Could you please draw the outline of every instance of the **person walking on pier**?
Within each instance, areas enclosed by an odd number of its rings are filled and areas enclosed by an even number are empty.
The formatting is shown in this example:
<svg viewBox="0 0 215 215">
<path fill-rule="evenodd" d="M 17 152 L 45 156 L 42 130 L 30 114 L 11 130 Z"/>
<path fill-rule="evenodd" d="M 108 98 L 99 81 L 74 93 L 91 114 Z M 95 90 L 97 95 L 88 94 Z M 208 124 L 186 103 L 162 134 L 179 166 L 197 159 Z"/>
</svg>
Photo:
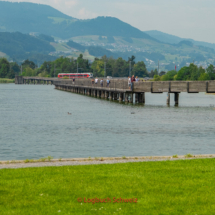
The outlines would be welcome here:
<svg viewBox="0 0 215 215">
<path fill-rule="evenodd" d="M 131 79 L 129 75 L 128 77 L 128 83 L 129 91 L 131 88 Z"/>
<path fill-rule="evenodd" d="M 107 86 L 105 87 L 109 87 L 110 81 L 108 78 L 107 80 L 106 83 L 107 81 Z"/>
<path fill-rule="evenodd" d="M 133 82 L 135 82 L 135 79 L 134 74 L 131 79 L 131 90 L 133 90 Z"/>
<path fill-rule="evenodd" d="M 96 76 L 95 80 L 95 84 L 99 83 L 98 82 L 98 78 Z"/>
<path fill-rule="evenodd" d="M 92 87 L 94 84 L 94 79 L 92 79 L 92 82 L 91 80 L 92 83 Z"/>
<path fill-rule="evenodd" d="M 101 79 L 100 84 L 102 88 L 103 86 L 103 79 Z"/>
<path fill-rule="evenodd" d="M 75 78 L 73 78 L 73 84 L 75 84 Z"/>
</svg>

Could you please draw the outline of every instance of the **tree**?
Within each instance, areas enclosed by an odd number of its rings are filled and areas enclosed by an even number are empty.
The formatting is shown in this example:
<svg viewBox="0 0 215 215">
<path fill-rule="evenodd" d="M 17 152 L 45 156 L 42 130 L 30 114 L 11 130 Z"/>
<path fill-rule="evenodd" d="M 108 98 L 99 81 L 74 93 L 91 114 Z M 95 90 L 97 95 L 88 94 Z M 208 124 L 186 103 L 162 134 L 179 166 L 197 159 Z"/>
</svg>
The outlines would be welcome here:
<svg viewBox="0 0 215 215">
<path fill-rule="evenodd" d="M 210 66 L 206 69 L 207 73 L 210 78 L 210 80 L 215 80 L 215 68 L 211 63 Z"/>
<path fill-rule="evenodd" d="M 1 58 L 0 61 L 0 78 L 6 78 L 6 77 L 10 70 L 10 66 L 9 63 L 6 58 Z"/>
<path fill-rule="evenodd" d="M 162 71 L 158 74 L 161 76 L 165 75 L 167 73 L 164 71 Z"/>
<path fill-rule="evenodd" d="M 179 70 L 175 79 L 176 80 L 180 81 L 185 80 L 189 80 L 190 78 L 190 72 L 189 67 L 185 67 L 187 66 L 183 67 Z"/>
<path fill-rule="evenodd" d="M 202 73 L 198 79 L 199 81 L 203 81 L 210 80 L 210 78 L 208 74 L 206 73 Z"/>
<path fill-rule="evenodd" d="M 190 75 L 190 76 L 189 80 L 196 81 L 194 80 L 198 80 L 199 75 L 200 76 L 198 68 L 195 64 L 191 63 L 189 67 Z"/>
<path fill-rule="evenodd" d="M 16 62 L 12 62 L 11 64 L 10 62 L 11 70 L 13 70 L 16 75 L 19 75 L 20 71 L 20 67 Z"/>
<path fill-rule="evenodd" d="M 149 77 L 152 78 L 153 78 L 155 74 L 154 71 L 155 70 L 151 70 L 149 73 Z"/>
<path fill-rule="evenodd" d="M 170 70 L 172 71 L 169 71 L 164 75 L 161 77 L 161 80 L 164 81 L 170 81 L 174 80 L 174 76 L 178 73 L 174 70 Z"/>
<path fill-rule="evenodd" d="M 99 59 L 94 59 L 96 60 L 92 63 L 91 68 L 92 68 L 94 72 L 94 76 L 103 77 L 104 75 L 104 63 L 103 61 Z"/>
<path fill-rule="evenodd" d="M 145 63 L 142 61 L 141 61 L 136 64 L 134 66 L 132 73 L 133 74 L 136 76 L 141 77 L 147 77 L 148 75 L 148 74 Z"/>
<path fill-rule="evenodd" d="M 25 68 L 26 67 L 30 67 L 31 69 L 35 69 L 36 67 L 35 63 L 33 61 L 29 61 L 28 59 L 26 60 L 22 63 L 22 67 Z"/>
<path fill-rule="evenodd" d="M 154 75 L 154 77 L 153 81 L 161 81 L 161 77 L 158 75 Z"/>
<path fill-rule="evenodd" d="M 124 77 L 128 76 L 129 70 L 129 66 L 128 62 L 127 62 L 121 58 L 118 58 L 115 63 L 113 69 L 113 76 L 116 77 Z"/>
<path fill-rule="evenodd" d="M 25 67 L 23 71 L 22 76 L 36 76 L 36 70 L 35 70 L 30 67 Z"/>
</svg>

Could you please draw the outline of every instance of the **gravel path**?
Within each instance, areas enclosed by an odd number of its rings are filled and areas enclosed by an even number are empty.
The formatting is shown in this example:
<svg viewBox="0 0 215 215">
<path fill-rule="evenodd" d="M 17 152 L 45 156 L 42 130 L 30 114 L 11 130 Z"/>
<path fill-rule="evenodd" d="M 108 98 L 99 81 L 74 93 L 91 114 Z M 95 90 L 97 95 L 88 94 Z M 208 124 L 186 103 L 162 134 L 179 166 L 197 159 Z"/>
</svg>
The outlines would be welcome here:
<svg viewBox="0 0 215 215">
<path fill-rule="evenodd" d="M 196 156 L 186 158 L 185 156 L 178 156 L 178 158 L 168 157 L 169 156 L 161 157 L 144 157 L 128 158 L 122 159 L 124 158 L 106 158 L 97 160 L 95 159 L 82 159 L 84 158 L 78 159 L 62 159 L 61 161 L 57 160 L 53 160 L 49 162 L 32 162 L 26 163 L 23 161 L 14 161 L 8 162 L 10 161 L 4 161 L 0 162 L 0 169 L 15 169 L 20 168 L 41 167 L 49 167 L 68 166 L 89 165 L 110 164 L 122 163 L 143 162 L 168 161 L 167 160 L 173 161 L 177 160 L 198 159 L 215 158 L 215 155 L 194 155 Z"/>
</svg>

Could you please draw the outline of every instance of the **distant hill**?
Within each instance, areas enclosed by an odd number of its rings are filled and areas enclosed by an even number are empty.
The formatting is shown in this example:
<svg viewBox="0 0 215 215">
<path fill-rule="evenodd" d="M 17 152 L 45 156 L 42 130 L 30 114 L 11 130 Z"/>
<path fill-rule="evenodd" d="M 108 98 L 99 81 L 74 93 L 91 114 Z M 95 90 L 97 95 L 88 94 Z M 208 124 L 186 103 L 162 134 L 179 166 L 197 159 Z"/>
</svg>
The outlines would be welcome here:
<svg viewBox="0 0 215 215">
<path fill-rule="evenodd" d="M 54 47 L 49 44 L 49 42 L 47 42 L 38 38 L 28 35 L 17 32 L 13 33 L 4 32 L 0 32 L 0 51 L 7 54 L 7 55 L 11 56 L 28 53 L 31 52 L 36 52 L 40 53 L 47 54 L 50 52 L 55 51 Z"/>
<path fill-rule="evenodd" d="M 45 38 L 45 35 L 41 35 L 42 39 L 37 38 L 33 36 L 28 35 L 17 32 L 13 33 L 5 32 L 0 32 L 0 52 L 7 54 L 10 58 L 15 59 L 19 61 L 29 57 L 34 58 L 44 58 L 43 60 L 45 60 L 45 56 L 49 54 L 51 52 L 55 51 L 55 48 L 53 46 L 52 47 L 48 41 L 45 41 L 45 39 L 52 39 L 49 37 Z M 51 56 L 49 56 L 48 58 L 49 60 Z"/>
<path fill-rule="evenodd" d="M 28 3 L 8 2 L 0 1 L 0 31 L 5 32 L 14 32 L 18 31 L 24 33 L 37 32 L 45 34 L 50 33 L 51 36 L 54 31 L 53 26 L 58 27 L 59 23 L 64 22 L 70 22 L 76 19 L 62 13 L 55 9 L 47 5 Z"/>
<path fill-rule="evenodd" d="M 97 46 L 84 46 L 71 40 L 68 43 L 67 41 L 67 45 L 72 48 L 76 49 L 82 52 L 83 52 L 87 49 L 90 55 L 97 57 L 100 57 L 106 55 L 107 57 L 111 57 L 111 56 L 115 58 L 121 57 L 119 55 L 108 50 L 104 48 Z"/>
<path fill-rule="evenodd" d="M 198 41 L 196 41 L 192 39 L 181 38 L 177 36 L 172 35 L 155 30 L 151 30 L 153 31 L 145 31 L 143 32 L 149 35 L 155 39 L 156 39 L 162 42 L 172 44 L 177 44 L 181 42 L 182 41 L 186 40 L 191 42 L 195 45 L 199 46 L 203 46 L 215 49 L 215 44 L 211 43 L 204 42 Z"/>
<path fill-rule="evenodd" d="M 92 35 L 115 36 L 142 38 L 154 41 L 156 40 L 147 34 L 132 26 L 116 18 L 110 17 L 99 17 L 94 19 L 84 20 L 79 20 L 72 17 L 68 16 L 53 8 L 49 6 L 41 4 L 28 3 L 24 2 L 20 3 L 16 3 L 0 1 L 0 31 L 5 32 L 14 32 L 18 31 L 24 33 L 36 32 L 38 33 L 62 38 L 63 39 L 67 39 L 76 36 Z"/>
<path fill-rule="evenodd" d="M 82 52 L 84 52 L 86 48 L 87 47 L 83 46 L 82 45 L 71 40 L 68 42 L 67 41 L 67 45 L 72 48 L 76 49 Z"/>
</svg>

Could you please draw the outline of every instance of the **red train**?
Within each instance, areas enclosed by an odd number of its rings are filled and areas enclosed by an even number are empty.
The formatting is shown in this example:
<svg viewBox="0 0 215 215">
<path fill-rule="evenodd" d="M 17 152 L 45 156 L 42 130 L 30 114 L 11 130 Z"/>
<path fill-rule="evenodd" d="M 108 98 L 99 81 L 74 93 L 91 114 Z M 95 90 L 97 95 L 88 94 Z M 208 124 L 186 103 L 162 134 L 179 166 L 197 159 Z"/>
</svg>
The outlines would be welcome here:
<svg viewBox="0 0 215 215">
<path fill-rule="evenodd" d="M 93 74 L 91 73 L 59 73 L 58 76 L 58 78 L 68 77 L 69 79 L 72 78 L 70 79 L 75 78 L 92 78 L 93 76 Z"/>
</svg>

